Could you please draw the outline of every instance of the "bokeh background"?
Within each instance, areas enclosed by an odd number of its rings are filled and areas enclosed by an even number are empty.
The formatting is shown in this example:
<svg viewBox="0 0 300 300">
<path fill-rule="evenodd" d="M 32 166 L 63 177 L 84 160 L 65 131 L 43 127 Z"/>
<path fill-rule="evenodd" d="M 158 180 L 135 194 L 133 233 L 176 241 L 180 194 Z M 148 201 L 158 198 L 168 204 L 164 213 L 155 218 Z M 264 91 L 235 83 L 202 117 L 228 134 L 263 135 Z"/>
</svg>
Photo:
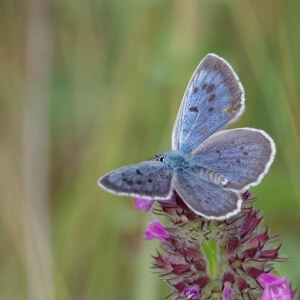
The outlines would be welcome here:
<svg viewBox="0 0 300 300">
<path fill-rule="evenodd" d="M 278 269 L 295 287 L 300 285 L 300 112 L 299 108 L 300 76 L 299 34 L 300 20 L 300 2 L 296 0 L 227 0 L 121 0 L 0 0 L 0 265 L 0 299 L 102 299 L 143 300 L 164 299 L 168 294 L 168 287 L 151 272 L 150 266 L 158 244 L 142 240 L 145 226 L 152 218 L 151 214 L 136 211 L 132 199 L 110 195 L 97 187 L 98 178 L 114 168 L 148 159 L 156 153 L 170 149 L 171 131 L 184 91 L 193 72 L 200 60 L 209 52 L 214 52 L 228 60 L 239 76 L 245 88 L 247 109 L 243 116 L 233 127 L 253 127 L 263 129 L 273 137 L 277 146 L 277 154 L 274 164 L 261 184 L 250 191 L 260 199 L 255 205 L 263 211 L 272 235 L 281 234 L 282 256 L 291 258 L 289 262 L 279 264 Z"/>
</svg>

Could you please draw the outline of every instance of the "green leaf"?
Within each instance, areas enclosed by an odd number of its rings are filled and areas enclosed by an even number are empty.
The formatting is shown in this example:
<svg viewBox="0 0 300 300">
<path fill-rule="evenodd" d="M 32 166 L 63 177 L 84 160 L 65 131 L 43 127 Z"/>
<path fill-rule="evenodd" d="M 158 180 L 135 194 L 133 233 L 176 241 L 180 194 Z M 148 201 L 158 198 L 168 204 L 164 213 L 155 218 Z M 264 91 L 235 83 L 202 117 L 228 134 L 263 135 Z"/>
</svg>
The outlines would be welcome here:
<svg viewBox="0 0 300 300">
<path fill-rule="evenodd" d="M 211 279 L 215 279 L 217 275 L 218 267 L 218 253 L 217 244 L 216 240 L 213 239 L 209 241 L 204 241 L 200 244 L 202 244 L 202 248 L 204 252 L 205 256 L 207 260 L 208 270 L 208 275 L 209 275 Z"/>
</svg>

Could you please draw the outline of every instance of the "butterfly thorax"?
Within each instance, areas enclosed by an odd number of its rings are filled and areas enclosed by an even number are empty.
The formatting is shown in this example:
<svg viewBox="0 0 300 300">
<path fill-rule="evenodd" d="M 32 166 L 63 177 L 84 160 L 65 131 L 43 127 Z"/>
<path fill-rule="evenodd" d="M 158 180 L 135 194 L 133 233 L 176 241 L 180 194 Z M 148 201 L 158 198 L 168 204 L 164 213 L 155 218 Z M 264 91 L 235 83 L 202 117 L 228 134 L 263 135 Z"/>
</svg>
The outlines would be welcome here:
<svg viewBox="0 0 300 300">
<path fill-rule="evenodd" d="M 163 162 L 165 163 L 169 170 L 174 171 L 181 171 L 188 170 L 191 166 L 191 157 L 187 155 L 180 151 L 168 151 L 170 152 L 165 152 L 161 154 L 164 157 Z"/>
<path fill-rule="evenodd" d="M 225 186 L 228 182 L 227 178 L 223 175 L 219 173 L 204 167 L 200 165 L 198 159 L 196 164 L 192 156 L 188 155 L 180 151 L 171 151 L 160 154 L 160 161 L 164 162 L 170 171 L 176 172 L 180 174 L 183 172 L 187 172 L 191 174 L 189 175 L 194 175 L 201 179 L 219 186 Z"/>
</svg>

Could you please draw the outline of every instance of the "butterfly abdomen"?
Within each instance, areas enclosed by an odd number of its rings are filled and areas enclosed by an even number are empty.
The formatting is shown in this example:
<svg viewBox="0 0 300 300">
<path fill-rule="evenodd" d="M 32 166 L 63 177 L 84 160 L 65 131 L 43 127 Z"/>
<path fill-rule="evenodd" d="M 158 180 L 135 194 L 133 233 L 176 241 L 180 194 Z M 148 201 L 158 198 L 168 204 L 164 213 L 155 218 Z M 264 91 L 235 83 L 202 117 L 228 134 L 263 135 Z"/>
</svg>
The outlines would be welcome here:
<svg viewBox="0 0 300 300">
<path fill-rule="evenodd" d="M 228 179 L 223 175 L 219 173 L 209 169 L 203 167 L 197 166 L 193 168 L 193 170 L 201 179 L 219 186 L 224 186 L 228 183 Z"/>
</svg>

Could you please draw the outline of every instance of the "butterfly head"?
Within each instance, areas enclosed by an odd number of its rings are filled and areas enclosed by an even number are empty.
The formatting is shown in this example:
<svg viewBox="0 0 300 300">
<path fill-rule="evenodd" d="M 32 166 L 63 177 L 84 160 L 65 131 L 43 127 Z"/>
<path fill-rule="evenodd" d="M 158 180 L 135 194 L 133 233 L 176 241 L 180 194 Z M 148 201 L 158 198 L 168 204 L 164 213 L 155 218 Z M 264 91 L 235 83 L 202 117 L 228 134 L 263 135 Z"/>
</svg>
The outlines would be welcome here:
<svg viewBox="0 0 300 300">
<path fill-rule="evenodd" d="M 165 154 L 163 153 L 159 153 L 161 154 L 155 154 L 155 158 L 153 158 L 153 160 L 161 162 L 164 162 L 165 158 Z"/>
</svg>

